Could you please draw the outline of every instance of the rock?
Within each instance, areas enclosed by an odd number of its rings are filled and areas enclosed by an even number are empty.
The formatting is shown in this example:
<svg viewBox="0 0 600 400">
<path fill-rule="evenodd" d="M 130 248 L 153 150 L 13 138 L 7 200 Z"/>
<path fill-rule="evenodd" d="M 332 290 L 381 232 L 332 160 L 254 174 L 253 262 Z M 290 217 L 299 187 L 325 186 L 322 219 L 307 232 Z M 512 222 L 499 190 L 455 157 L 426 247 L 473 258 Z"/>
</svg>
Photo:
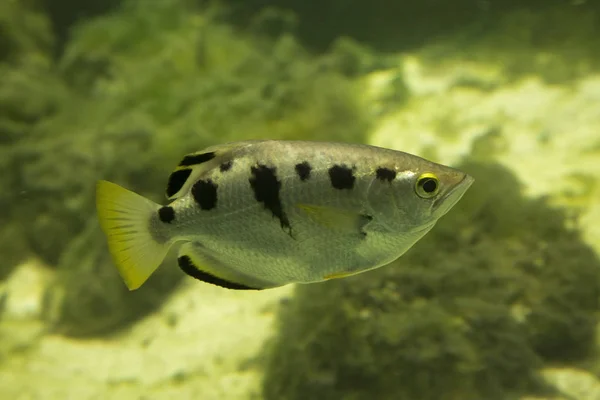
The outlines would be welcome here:
<svg viewBox="0 0 600 400">
<path fill-rule="evenodd" d="M 585 240 L 600 252 L 600 224 L 594 222 L 600 214 L 600 203 L 596 201 L 600 193 L 600 169 L 595 168 L 600 157 L 600 121 L 598 92 L 600 85 L 600 76 L 592 75 L 575 80 L 569 85 L 548 84 L 538 77 L 530 76 L 513 80 L 501 70 L 501 66 L 491 63 L 484 63 L 475 68 L 461 62 L 461 68 L 469 68 L 472 79 L 488 82 L 484 87 L 459 85 L 455 67 L 435 68 L 417 56 L 411 56 L 399 68 L 412 95 L 401 108 L 382 117 L 373 132 L 372 142 L 377 145 L 393 148 L 421 155 L 443 163 L 456 163 L 471 152 L 482 160 L 496 160 L 511 170 L 525 185 L 526 194 L 530 196 L 550 196 L 553 204 L 566 207 L 578 213 L 575 223 L 582 228 Z M 375 90 L 369 91 L 376 98 L 383 89 L 378 78 Z"/>
<path fill-rule="evenodd" d="M 3 294 L 2 319 L 15 320 L 37 320 L 42 317 L 44 292 L 54 276 L 54 272 L 38 260 L 33 259 L 16 267 L 9 277 L 0 285 L 0 290 Z"/>
<path fill-rule="evenodd" d="M 53 276 L 53 271 L 38 260 L 32 259 L 15 268 L 7 279 L 0 284 L 0 363 L 13 357 L 19 357 L 33 347 L 39 340 L 45 332 L 45 327 L 42 316 L 44 291 Z"/>
<path fill-rule="evenodd" d="M 259 391 L 261 374 L 260 365 L 256 360 L 260 359 L 264 341 L 273 333 L 272 325 L 278 305 L 282 299 L 289 295 L 290 287 L 255 293 L 231 291 L 190 280 L 153 314 L 140 321 L 133 328 L 102 338 L 91 338 L 80 340 L 53 334 L 35 337 L 26 349 L 12 352 L 0 362 L 0 392 L 3 398 L 18 399 L 38 398 L 53 399 L 64 399 L 76 393 L 78 400 L 109 399 L 130 399 L 169 400 L 174 398 L 212 400 L 233 399 L 252 400 Z M 8 323 L 0 325 L 7 334 L 28 334 L 33 331 Z"/>
<path fill-rule="evenodd" d="M 547 368 L 542 371 L 543 377 L 552 385 L 555 387 L 569 399 L 578 400 L 600 400 L 600 381 L 598 377 L 584 370 L 573 368 Z"/>
<path fill-rule="evenodd" d="M 238 19 L 241 26 L 246 26 L 263 7 L 280 8 L 294 12 L 297 17 L 298 22 L 294 28 L 299 37 L 312 48 L 325 49 L 339 36 L 348 36 L 376 48 L 391 51 L 407 51 L 428 42 L 440 41 L 445 37 L 458 36 L 457 42 L 462 46 L 470 40 L 475 40 L 496 26 L 507 15 L 523 9 L 537 15 L 545 15 L 550 11 L 558 9 L 562 14 L 575 13 L 580 16 L 580 20 L 598 11 L 598 3 L 583 0 L 571 3 L 565 3 L 559 0 L 527 0 L 515 1 L 489 0 L 484 3 L 479 3 L 466 0 L 456 0 L 451 3 L 441 0 L 430 0 L 422 2 L 406 1 L 399 0 L 392 3 L 385 0 L 364 1 L 360 0 L 328 0 L 320 2 L 318 8 L 309 2 L 298 0 L 227 0 L 234 8 L 233 15 Z M 519 40 L 527 39 L 541 41 L 545 44 L 544 38 L 549 37 L 555 40 L 565 36 L 565 31 L 555 29 L 557 24 L 553 23 L 546 26 L 538 26 L 531 38 L 516 36 Z M 513 39 L 513 31 L 527 29 L 532 23 L 511 26 L 511 34 L 505 40 Z M 571 20 L 570 29 L 578 29 Z"/>
</svg>

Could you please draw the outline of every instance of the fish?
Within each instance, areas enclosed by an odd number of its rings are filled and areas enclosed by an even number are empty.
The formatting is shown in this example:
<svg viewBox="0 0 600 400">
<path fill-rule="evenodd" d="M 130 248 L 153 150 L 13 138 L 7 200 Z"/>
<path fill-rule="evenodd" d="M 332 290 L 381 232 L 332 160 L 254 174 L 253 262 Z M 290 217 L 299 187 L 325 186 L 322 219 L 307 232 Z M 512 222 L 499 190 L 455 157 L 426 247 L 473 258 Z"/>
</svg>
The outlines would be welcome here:
<svg viewBox="0 0 600 400">
<path fill-rule="evenodd" d="M 177 264 L 184 273 L 203 282 L 234 290 L 261 290 L 292 284 L 307 284 L 347 277 L 387 265 L 401 256 L 432 229 L 438 220 L 459 201 L 475 180 L 467 173 L 405 152 L 363 144 L 283 140 L 251 140 L 216 145 L 184 156 L 167 180 L 166 194 L 169 204 L 161 205 L 114 183 L 101 179 L 96 186 L 96 202 L 98 218 L 115 265 L 129 290 L 138 289 L 163 262 L 174 245 L 178 245 Z"/>
</svg>

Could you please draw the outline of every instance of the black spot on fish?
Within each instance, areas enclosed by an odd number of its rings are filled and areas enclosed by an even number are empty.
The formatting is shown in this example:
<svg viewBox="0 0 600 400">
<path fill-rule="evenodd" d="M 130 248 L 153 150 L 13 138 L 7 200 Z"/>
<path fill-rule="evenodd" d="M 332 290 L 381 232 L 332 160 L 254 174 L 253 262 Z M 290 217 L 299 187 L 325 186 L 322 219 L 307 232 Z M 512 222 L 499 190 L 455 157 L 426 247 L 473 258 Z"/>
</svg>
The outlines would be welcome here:
<svg viewBox="0 0 600 400">
<path fill-rule="evenodd" d="M 396 171 L 383 167 L 381 167 L 376 170 L 376 175 L 377 179 L 384 181 L 392 182 L 395 179 L 396 175 Z"/>
<path fill-rule="evenodd" d="M 329 168 L 328 172 L 332 186 L 337 189 L 352 189 L 354 185 L 356 179 L 351 168 L 349 168 L 344 165 L 334 165 L 333 167 Z"/>
<path fill-rule="evenodd" d="M 286 215 L 283 210 L 280 198 L 281 181 L 278 180 L 276 174 L 276 168 L 270 168 L 264 165 L 259 165 L 251 167 L 252 177 L 248 180 L 254 192 L 255 197 L 257 201 L 263 203 L 264 207 L 279 219 L 282 228 L 290 229 L 290 223 Z"/>
<path fill-rule="evenodd" d="M 166 191 L 167 197 L 171 197 L 177 193 L 183 186 L 189 177 L 192 171 L 191 169 L 180 169 L 182 170 L 177 170 L 172 173 L 169 177 Z"/>
<path fill-rule="evenodd" d="M 159 220 L 165 223 L 171 223 L 175 218 L 175 213 L 174 209 L 170 206 L 162 206 L 158 211 Z"/>
<path fill-rule="evenodd" d="M 192 188 L 191 192 L 194 199 L 201 209 L 205 210 L 209 210 L 215 208 L 217 204 L 217 188 L 218 186 L 209 179 L 205 180 L 200 180 L 195 183 Z"/>
<path fill-rule="evenodd" d="M 312 168 L 310 164 L 306 161 L 303 162 L 295 165 L 295 169 L 301 181 L 305 181 L 309 179 L 310 177 L 311 172 Z"/>
<path fill-rule="evenodd" d="M 201 281 L 219 286 L 225 288 L 239 290 L 262 290 L 258 288 L 249 287 L 245 285 L 233 282 L 228 281 L 203 271 L 197 268 L 189 256 L 184 255 L 178 258 L 178 264 L 181 269 L 188 275 Z"/>
<path fill-rule="evenodd" d="M 204 163 L 214 158 L 215 156 L 215 152 L 206 152 L 208 153 L 196 154 L 186 155 L 183 159 L 179 164 L 179 166 L 190 166 Z"/>
<path fill-rule="evenodd" d="M 224 172 L 230 170 L 232 166 L 233 162 L 232 160 L 225 162 L 221 164 L 219 168 L 221 172 Z"/>
</svg>

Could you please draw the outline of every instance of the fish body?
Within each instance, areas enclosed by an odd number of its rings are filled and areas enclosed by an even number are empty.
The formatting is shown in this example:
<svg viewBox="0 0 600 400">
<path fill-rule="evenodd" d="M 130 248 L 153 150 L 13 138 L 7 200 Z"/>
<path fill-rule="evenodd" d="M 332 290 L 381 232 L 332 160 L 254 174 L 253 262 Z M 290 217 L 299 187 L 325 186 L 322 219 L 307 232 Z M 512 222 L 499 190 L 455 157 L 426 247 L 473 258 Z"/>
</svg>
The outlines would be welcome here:
<svg viewBox="0 0 600 400">
<path fill-rule="evenodd" d="M 402 152 L 365 145 L 321 142 L 264 140 L 224 144 L 185 156 L 168 180 L 167 196 L 172 202 L 164 207 L 106 181 L 98 182 L 97 203 L 101 225 L 108 238 L 109 249 L 129 289 L 138 288 L 160 264 L 173 244 L 181 243 L 177 263 L 184 272 L 203 281 L 234 289 L 264 289 L 292 283 L 311 283 L 355 274 L 383 266 L 398 258 L 429 231 L 435 224 L 462 196 L 474 181 L 470 176 L 460 171 Z"/>
</svg>

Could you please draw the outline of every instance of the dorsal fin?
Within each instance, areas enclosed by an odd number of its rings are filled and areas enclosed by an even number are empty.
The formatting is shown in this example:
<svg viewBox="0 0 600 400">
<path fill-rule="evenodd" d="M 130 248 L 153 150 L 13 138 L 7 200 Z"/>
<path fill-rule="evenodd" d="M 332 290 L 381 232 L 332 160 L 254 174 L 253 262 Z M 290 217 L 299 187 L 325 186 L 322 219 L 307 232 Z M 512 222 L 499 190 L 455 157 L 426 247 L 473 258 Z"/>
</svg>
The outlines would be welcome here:
<svg viewBox="0 0 600 400">
<path fill-rule="evenodd" d="M 174 200 L 180 197 L 189 191 L 193 183 L 198 180 L 202 174 L 224 163 L 232 161 L 234 153 L 259 141 L 243 141 L 212 146 L 197 152 L 185 155 L 176 168 L 169 177 L 166 191 L 166 195 L 169 200 Z"/>
</svg>

